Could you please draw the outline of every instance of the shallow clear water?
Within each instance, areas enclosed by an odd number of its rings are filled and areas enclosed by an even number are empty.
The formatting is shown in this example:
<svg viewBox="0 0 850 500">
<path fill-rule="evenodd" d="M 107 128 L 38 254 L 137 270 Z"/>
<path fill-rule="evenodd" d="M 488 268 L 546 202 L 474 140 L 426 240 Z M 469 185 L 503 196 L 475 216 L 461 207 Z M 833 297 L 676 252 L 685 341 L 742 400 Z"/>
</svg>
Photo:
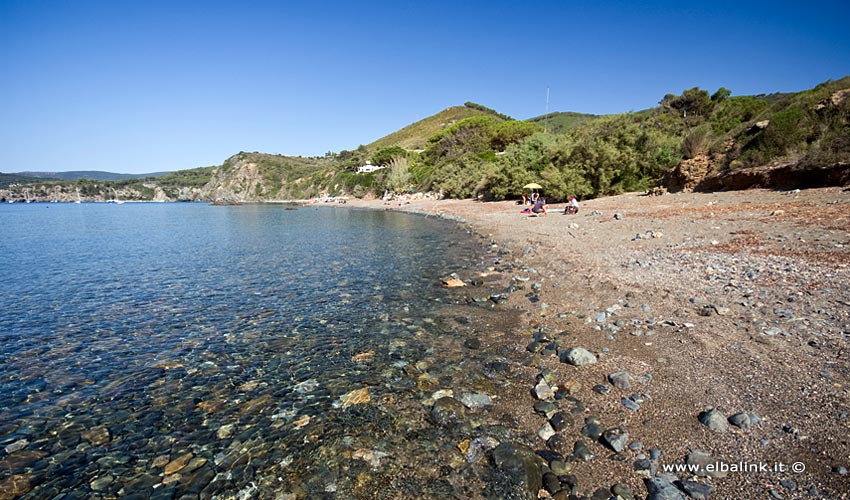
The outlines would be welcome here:
<svg viewBox="0 0 850 500">
<path fill-rule="evenodd" d="M 482 244 L 454 223 L 427 217 L 379 211 L 258 205 L 219 207 L 197 204 L 18 204 L 0 207 L 0 284 L 0 437 L 1 481 L 18 474 L 29 482 L 23 498 L 192 497 L 271 497 L 272 492 L 296 492 L 300 497 L 335 496 L 335 492 L 367 496 L 370 482 L 357 474 L 373 473 L 383 454 L 398 453 L 405 401 L 418 410 L 423 394 L 439 385 L 404 371 L 452 337 L 430 318 L 446 298 L 439 277 L 481 264 Z M 358 450 L 370 450 L 357 471 L 341 463 Z M 366 388 L 371 403 L 349 405 L 345 395 Z M 430 453 L 417 445 L 409 453 Z"/>
</svg>

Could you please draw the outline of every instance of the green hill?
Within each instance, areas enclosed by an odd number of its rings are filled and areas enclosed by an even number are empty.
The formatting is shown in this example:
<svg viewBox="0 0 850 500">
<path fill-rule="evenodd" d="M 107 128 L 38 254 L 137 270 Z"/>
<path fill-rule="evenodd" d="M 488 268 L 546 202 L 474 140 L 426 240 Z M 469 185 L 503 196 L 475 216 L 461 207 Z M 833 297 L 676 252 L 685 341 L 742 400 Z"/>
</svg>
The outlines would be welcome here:
<svg viewBox="0 0 850 500">
<path fill-rule="evenodd" d="M 41 181 L 43 178 L 32 176 L 23 175 L 18 173 L 4 174 L 6 173 L 0 173 L 0 188 L 6 188 L 13 184 L 23 184 Z"/>
<path fill-rule="evenodd" d="M 429 138 L 463 119 L 475 116 L 495 116 L 495 111 L 487 111 L 481 107 L 466 106 L 452 106 L 436 114 L 418 121 L 371 143 L 365 146 L 369 151 L 374 152 L 386 147 L 398 146 L 408 150 L 421 150 L 425 148 Z"/>
<path fill-rule="evenodd" d="M 538 124 L 543 127 L 545 131 L 556 134 L 564 133 L 589 121 L 599 117 L 599 115 L 587 114 L 572 112 L 555 112 L 528 119 L 527 121 Z"/>
<path fill-rule="evenodd" d="M 52 172 L 40 172 L 26 171 L 16 173 L 20 175 L 45 179 L 71 180 L 84 179 L 88 179 L 100 181 L 112 181 L 141 178 L 158 177 L 169 174 L 171 172 L 159 172 L 139 174 L 127 174 L 99 171 L 74 171 Z"/>
</svg>

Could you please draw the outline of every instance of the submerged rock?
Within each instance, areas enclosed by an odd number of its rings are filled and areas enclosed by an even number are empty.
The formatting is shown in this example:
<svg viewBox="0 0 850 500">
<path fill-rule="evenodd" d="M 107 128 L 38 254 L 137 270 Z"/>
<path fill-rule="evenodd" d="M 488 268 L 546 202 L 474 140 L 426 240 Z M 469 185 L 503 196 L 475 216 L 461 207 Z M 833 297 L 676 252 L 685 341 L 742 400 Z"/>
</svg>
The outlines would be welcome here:
<svg viewBox="0 0 850 500">
<path fill-rule="evenodd" d="M 369 403 L 371 400 L 368 387 L 363 388 L 354 390 L 347 393 L 340 397 L 339 403 L 343 408 L 354 405 Z"/>
<path fill-rule="evenodd" d="M 488 477 L 488 485 L 485 492 L 488 498 L 497 498 L 507 500 L 525 500 L 536 497 L 543 485 L 540 459 L 533 450 L 521 444 L 510 442 L 505 442 L 496 447 L 493 451 L 493 462 L 495 466 Z"/>
<path fill-rule="evenodd" d="M 467 420 L 466 407 L 459 401 L 451 397 L 444 397 L 437 400 L 432 408 L 430 416 L 433 423 L 439 426 L 446 427 L 465 424 Z"/>
</svg>

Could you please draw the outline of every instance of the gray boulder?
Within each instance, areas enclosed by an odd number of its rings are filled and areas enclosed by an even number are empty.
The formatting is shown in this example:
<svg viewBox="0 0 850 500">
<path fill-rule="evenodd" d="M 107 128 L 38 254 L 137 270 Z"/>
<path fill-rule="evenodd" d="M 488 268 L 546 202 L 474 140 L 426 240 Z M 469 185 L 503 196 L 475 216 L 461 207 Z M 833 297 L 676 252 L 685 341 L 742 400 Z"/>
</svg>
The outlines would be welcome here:
<svg viewBox="0 0 850 500">
<path fill-rule="evenodd" d="M 657 476 L 652 478 L 644 480 L 648 495 L 647 496 L 647 500 L 687 500 L 686 496 L 671 482 L 662 477 Z"/>
<path fill-rule="evenodd" d="M 596 356 L 586 349 L 579 347 L 571 348 L 561 352 L 561 356 L 560 357 L 561 361 L 576 366 L 582 366 L 597 363 L 597 359 Z"/>
<path fill-rule="evenodd" d="M 699 422 L 715 431 L 724 432 L 728 431 L 728 425 L 726 417 L 721 412 L 713 408 L 704 412 L 699 415 Z"/>
</svg>

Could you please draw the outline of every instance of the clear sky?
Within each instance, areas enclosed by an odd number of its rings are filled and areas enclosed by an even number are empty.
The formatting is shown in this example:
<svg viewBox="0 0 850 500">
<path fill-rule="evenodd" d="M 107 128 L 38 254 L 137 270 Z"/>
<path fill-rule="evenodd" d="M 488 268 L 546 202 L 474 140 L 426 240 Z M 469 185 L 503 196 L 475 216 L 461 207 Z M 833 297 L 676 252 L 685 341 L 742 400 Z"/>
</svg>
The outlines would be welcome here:
<svg viewBox="0 0 850 500">
<path fill-rule="evenodd" d="M 850 75 L 850 1 L 646 1 L 407 1 L 365 2 L 341 1 L 177 1 L 0 0 L 0 172 L 86 170 L 140 173 L 217 165 L 238 150 L 309 156 L 357 148 L 448 107 L 474 101 L 519 119 L 543 115 L 549 87 L 549 110 L 606 114 L 654 107 L 663 96 L 697 86 L 712 92 L 722 86 L 739 95 L 806 90 L 824 81 Z"/>
</svg>

